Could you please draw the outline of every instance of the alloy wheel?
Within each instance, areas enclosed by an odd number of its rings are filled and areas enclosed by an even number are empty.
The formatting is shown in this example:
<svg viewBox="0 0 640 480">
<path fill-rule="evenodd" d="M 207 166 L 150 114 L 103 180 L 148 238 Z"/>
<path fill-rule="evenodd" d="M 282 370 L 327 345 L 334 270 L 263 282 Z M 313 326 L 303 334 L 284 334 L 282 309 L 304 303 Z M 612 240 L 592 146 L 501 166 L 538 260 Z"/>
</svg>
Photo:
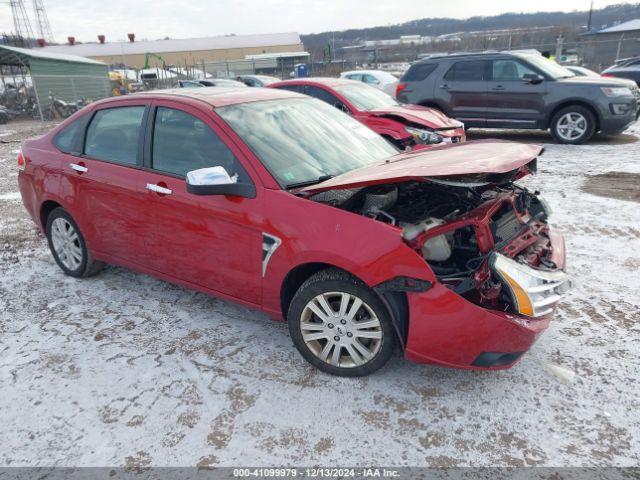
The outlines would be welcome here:
<svg viewBox="0 0 640 480">
<path fill-rule="evenodd" d="M 54 250 L 60 262 L 69 270 L 74 271 L 78 269 L 82 262 L 83 258 L 83 254 L 78 234 L 72 224 L 62 217 L 58 217 L 51 223 L 51 239 Z"/>
<path fill-rule="evenodd" d="M 381 348 L 383 336 L 382 326 L 380 321 L 370 306 L 357 296 L 343 292 L 328 292 L 316 296 L 304 306 L 301 318 L 300 328 L 304 342 L 312 353 L 324 362 L 336 367 L 347 368 L 357 367 L 365 364 L 375 357 Z"/>
<path fill-rule="evenodd" d="M 569 112 L 562 116 L 557 123 L 556 129 L 559 136 L 566 141 L 575 141 L 584 135 L 588 128 L 588 121 L 582 114 L 575 112 Z"/>
</svg>

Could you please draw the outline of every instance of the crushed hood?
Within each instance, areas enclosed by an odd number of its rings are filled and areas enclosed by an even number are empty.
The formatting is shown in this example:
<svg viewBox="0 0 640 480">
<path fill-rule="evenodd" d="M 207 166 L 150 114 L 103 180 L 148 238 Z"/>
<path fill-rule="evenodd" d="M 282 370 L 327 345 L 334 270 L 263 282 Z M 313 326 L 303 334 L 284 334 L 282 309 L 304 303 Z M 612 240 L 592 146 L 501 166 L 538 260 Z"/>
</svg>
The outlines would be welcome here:
<svg viewBox="0 0 640 480">
<path fill-rule="evenodd" d="M 366 112 L 376 116 L 393 116 L 400 117 L 409 122 L 418 124 L 422 124 L 434 130 L 443 129 L 450 129 L 462 127 L 462 123 L 448 117 L 443 113 L 437 110 L 417 105 L 399 105 L 377 109 L 370 110 Z"/>
<path fill-rule="evenodd" d="M 334 189 L 342 189 L 415 180 L 422 181 L 427 180 L 474 184 L 481 183 L 499 183 L 505 179 L 504 174 L 511 174 L 511 181 L 535 170 L 533 163 L 543 150 L 541 146 L 514 142 L 495 140 L 479 140 L 458 144 L 441 144 L 429 149 L 395 155 L 384 161 L 347 172 L 323 182 L 303 188 L 301 192 L 314 193 Z"/>
</svg>

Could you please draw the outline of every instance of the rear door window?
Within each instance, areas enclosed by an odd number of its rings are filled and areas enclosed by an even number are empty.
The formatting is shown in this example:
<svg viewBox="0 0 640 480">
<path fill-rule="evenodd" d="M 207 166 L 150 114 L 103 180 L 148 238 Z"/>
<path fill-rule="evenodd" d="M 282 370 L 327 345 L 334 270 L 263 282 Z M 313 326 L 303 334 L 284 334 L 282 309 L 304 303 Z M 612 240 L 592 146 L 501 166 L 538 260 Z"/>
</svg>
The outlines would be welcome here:
<svg viewBox="0 0 640 480">
<path fill-rule="evenodd" d="M 96 112 L 87 130 L 84 152 L 88 157 L 130 165 L 137 165 L 140 133 L 145 110 L 145 106 L 128 106 L 100 110 Z"/>
<path fill-rule="evenodd" d="M 158 107 L 155 118 L 152 145 L 152 168 L 159 171 L 185 177 L 187 172 L 207 167 L 222 166 L 231 177 L 238 175 L 239 181 L 248 182 L 248 176 L 229 148 L 211 128 L 198 118 L 184 111 L 165 107 Z"/>
<path fill-rule="evenodd" d="M 284 85 L 276 87 L 276 88 L 290 91 L 298 93 L 304 93 L 304 86 L 302 85 L 290 85 L 286 84 L 288 85 Z"/>
<path fill-rule="evenodd" d="M 487 63 L 486 61 L 458 61 L 452 65 L 445 75 L 445 80 L 456 81 L 482 81 L 487 79 L 485 74 Z"/>
<path fill-rule="evenodd" d="M 334 95 L 326 90 L 319 87 L 309 85 L 306 88 L 305 93 L 308 95 L 323 101 L 333 106 L 340 105 L 343 103 Z"/>
<path fill-rule="evenodd" d="M 436 68 L 438 64 L 431 64 L 421 63 L 412 65 L 402 78 L 402 82 L 422 81 L 426 79 Z"/>
</svg>

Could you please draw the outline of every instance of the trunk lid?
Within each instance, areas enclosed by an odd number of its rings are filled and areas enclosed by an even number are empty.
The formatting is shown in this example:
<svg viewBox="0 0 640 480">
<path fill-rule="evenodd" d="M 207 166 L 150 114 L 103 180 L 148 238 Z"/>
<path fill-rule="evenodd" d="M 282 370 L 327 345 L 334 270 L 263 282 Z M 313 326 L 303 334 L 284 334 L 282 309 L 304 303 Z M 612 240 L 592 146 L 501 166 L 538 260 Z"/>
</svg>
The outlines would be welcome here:
<svg viewBox="0 0 640 480">
<path fill-rule="evenodd" d="M 543 151 L 542 146 L 496 140 L 479 140 L 458 144 L 441 144 L 429 149 L 395 155 L 384 161 L 347 172 L 320 183 L 303 188 L 300 192 L 315 193 L 328 190 L 353 188 L 386 183 L 392 183 L 415 180 L 473 184 L 500 183 L 514 180 L 535 171 L 535 160 Z"/>
</svg>

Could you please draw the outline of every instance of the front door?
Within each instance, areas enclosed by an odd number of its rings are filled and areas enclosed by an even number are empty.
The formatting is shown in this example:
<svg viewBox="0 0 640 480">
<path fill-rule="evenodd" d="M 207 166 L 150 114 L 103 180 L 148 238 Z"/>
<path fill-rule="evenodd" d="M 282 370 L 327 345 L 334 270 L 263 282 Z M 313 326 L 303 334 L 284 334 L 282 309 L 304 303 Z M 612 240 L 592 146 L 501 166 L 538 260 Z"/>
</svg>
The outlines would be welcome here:
<svg viewBox="0 0 640 480">
<path fill-rule="evenodd" d="M 480 127 L 485 125 L 487 94 L 487 76 L 488 62 L 484 60 L 463 60 L 454 62 L 440 81 L 435 84 L 434 97 L 440 99 L 448 109 L 445 113 L 449 116 L 462 121 L 469 126 Z"/>
<path fill-rule="evenodd" d="M 156 101 L 150 114 L 145 157 L 149 170 L 144 174 L 147 201 L 153 204 L 156 215 L 153 268 L 164 274 L 255 304 L 261 303 L 262 219 L 262 194 L 258 187 L 256 199 L 227 196 L 199 196 L 186 192 L 186 172 L 206 167 L 223 166 L 232 178 L 236 174 L 239 181 L 256 183 L 239 160 L 241 153 L 224 135 L 208 115 L 192 107 L 173 101 Z"/>
<path fill-rule="evenodd" d="M 533 83 L 525 81 L 525 75 L 539 75 L 538 72 L 521 60 L 510 58 L 491 61 L 490 78 L 488 83 L 487 120 L 487 127 L 514 128 L 536 128 L 544 121 L 545 107 L 545 98 L 547 82 Z"/>
</svg>

